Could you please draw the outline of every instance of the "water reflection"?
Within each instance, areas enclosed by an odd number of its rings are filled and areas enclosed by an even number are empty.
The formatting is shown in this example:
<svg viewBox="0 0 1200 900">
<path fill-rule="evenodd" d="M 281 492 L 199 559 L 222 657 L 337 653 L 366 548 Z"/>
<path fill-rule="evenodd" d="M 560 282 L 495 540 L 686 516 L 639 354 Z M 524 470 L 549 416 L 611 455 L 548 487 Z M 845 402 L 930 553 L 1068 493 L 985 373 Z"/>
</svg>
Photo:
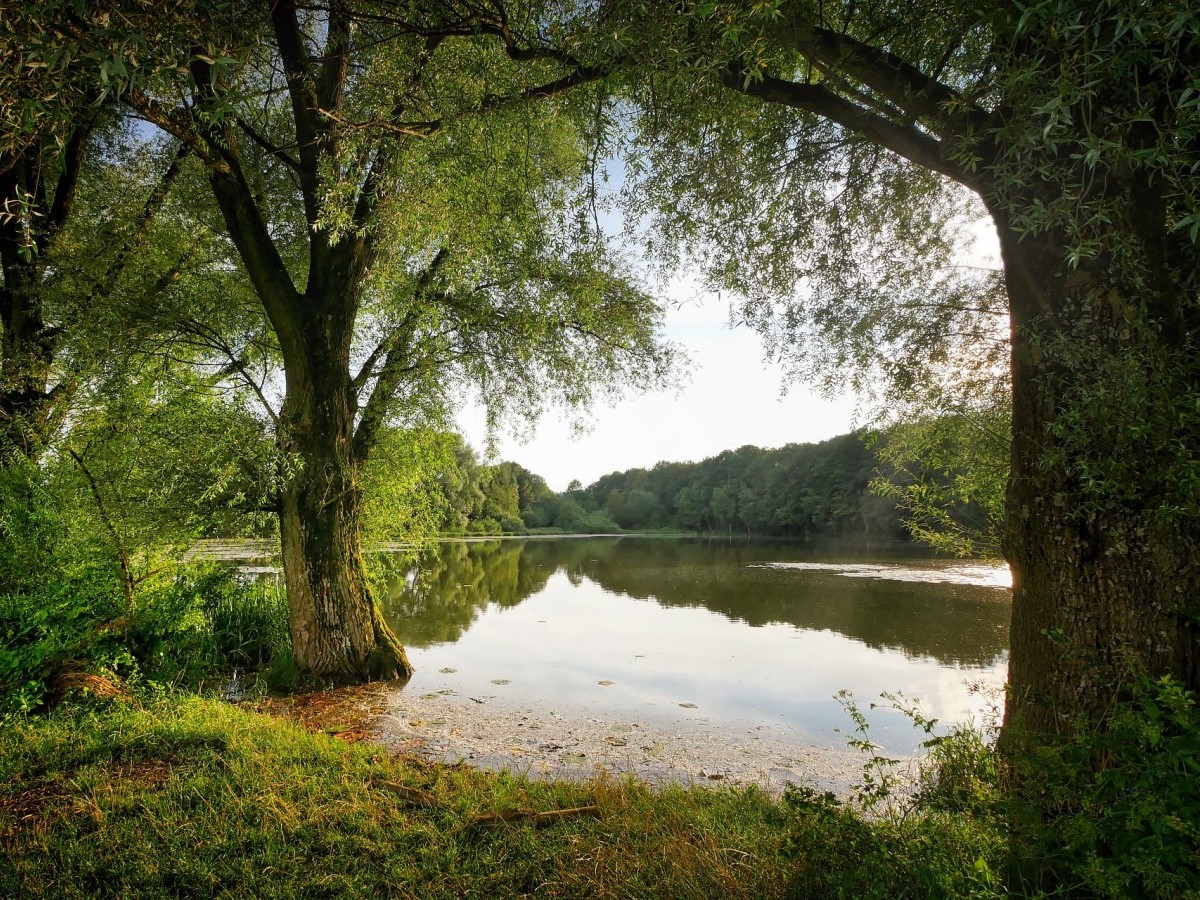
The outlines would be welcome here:
<svg viewBox="0 0 1200 900">
<path fill-rule="evenodd" d="M 911 658 L 931 658 L 943 665 L 978 667 L 993 666 L 1007 653 L 1010 593 L 978 582 L 996 578 L 995 570 L 967 572 L 958 578 L 951 563 L 905 560 L 863 563 L 828 562 L 812 550 L 777 544 L 735 544 L 710 541 L 621 537 L 562 540 L 526 540 L 446 542 L 424 553 L 393 579 L 381 601 L 385 617 L 406 643 L 418 649 L 458 641 L 490 604 L 509 609 L 544 591 L 551 576 L 559 571 L 576 587 L 590 582 L 610 594 L 654 602 L 665 608 L 705 608 L 730 620 L 758 627 L 779 623 L 806 631 L 838 633 L 870 648 L 896 650 Z M 930 580 L 905 574 L 929 572 Z M 890 580 L 888 572 L 904 575 Z"/>
<path fill-rule="evenodd" d="M 502 607 L 513 607 L 543 589 L 555 568 L 538 560 L 539 541 L 496 541 L 446 542 L 420 554 L 415 563 L 400 559 L 400 570 L 392 575 L 385 593 L 379 598 L 384 617 L 407 645 L 419 648 L 458 641 L 489 603 Z"/>
</svg>

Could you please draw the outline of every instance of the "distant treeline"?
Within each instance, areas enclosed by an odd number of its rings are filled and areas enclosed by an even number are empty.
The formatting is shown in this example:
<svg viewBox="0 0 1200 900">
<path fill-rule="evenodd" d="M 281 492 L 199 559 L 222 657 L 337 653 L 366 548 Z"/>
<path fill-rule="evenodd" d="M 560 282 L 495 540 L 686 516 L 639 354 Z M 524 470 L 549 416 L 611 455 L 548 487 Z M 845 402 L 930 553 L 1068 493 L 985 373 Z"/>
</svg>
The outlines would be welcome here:
<svg viewBox="0 0 1200 900">
<path fill-rule="evenodd" d="M 459 475 L 444 479 L 449 510 L 445 530 L 464 532 L 519 532 L 528 529 L 551 529 L 577 533 L 600 533 L 633 530 L 671 530 L 839 540 L 905 540 L 908 536 L 895 500 L 872 493 L 869 486 L 880 463 L 855 433 L 814 444 L 792 444 L 773 450 L 747 445 L 698 462 L 660 462 L 650 469 L 639 468 L 608 474 L 585 488 L 576 480 L 560 495 L 550 490 L 543 478 L 512 462 L 480 466 L 469 447 L 459 445 Z"/>
</svg>

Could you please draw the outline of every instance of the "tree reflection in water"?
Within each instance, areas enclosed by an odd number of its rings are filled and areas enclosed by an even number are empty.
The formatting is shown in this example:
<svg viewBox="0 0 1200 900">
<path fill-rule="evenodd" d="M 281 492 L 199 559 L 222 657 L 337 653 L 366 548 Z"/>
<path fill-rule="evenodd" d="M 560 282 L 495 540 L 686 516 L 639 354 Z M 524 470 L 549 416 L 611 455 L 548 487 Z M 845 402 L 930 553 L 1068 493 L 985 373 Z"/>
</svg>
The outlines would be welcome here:
<svg viewBox="0 0 1200 900">
<path fill-rule="evenodd" d="M 780 622 L 802 630 L 834 631 L 874 648 L 899 650 L 907 656 L 933 658 L 943 665 L 989 666 L 1007 651 L 1011 592 L 993 587 L 846 577 L 835 571 L 763 568 L 760 563 L 848 559 L 845 552 L 833 554 L 791 544 L 726 542 L 714 540 L 631 537 L 607 538 L 446 541 L 422 553 L 391 578 L 380 598 L 385 617 L 405 642 L 419 648 L 458 640 L 489 604 L 509 608 L 544 590 L 552 575 L 561 571 L 574 586 L 590 580 L 611 594 L 655 602 L 664 607 L 701 607 L 754 627 Z M 926 559 L 914 565 L 939 565 Z"/>
</svg>

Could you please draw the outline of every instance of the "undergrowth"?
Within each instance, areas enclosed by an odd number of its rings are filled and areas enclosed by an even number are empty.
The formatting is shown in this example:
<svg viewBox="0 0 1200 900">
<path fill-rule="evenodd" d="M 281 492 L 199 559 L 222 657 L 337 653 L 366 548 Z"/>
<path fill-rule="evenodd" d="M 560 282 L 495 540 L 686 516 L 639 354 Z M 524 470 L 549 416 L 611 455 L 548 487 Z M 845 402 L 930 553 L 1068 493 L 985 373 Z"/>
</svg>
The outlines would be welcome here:
<svg viewBox="0 0 1200 900">
<path fill-rule="evenodd" d="M 103 575 L 84 568 L 69 577 L 42 582 L 33 590 L 0 592 L 0 718 L 41 710 L 59 701 L 70 676 L 85 673 L 135 691 L 164 687 L 198 688 L 240 670 L 259 670 L 271 682 L 286 685 L 292 672 L 286 600 L 282 588 L 270 582 L 247 582 L 229 569 L 211 565 L 179 566 L 172 576 L 140 591 L 130 603 Z"/>
<path fill-rule="evenodd" d="M 1117 703 L 1098 723 L 1078 724 L 1069 740 L 1027 735 L 1008 753 L 997 748 L 998 708 L 983 726 L 959 725 L 944 731 L 903 696 L 884 694 L 887 703 L 904 714 L 924 736 L 924 751 L 914 780 L 870 740 L 866 718 L 848 695 L 841 698 L 855 729 L 849 743 L 865 754 L 862 774 L 851 802 L 803 789 L 786 793 L 783 804 L 791 813 L 786 850 L 807 874 L 802 896 L 825 890 L 838 897 L 985 897 L 1200 898 L 1200 718 L 1195 696 L 1168 676 L 1155 680 L 1131 676 Z M 838 864 L 847 858 L 860 861 L 855 865 Z"/>
<path fill-rule="evenodd" d="M 865 754 L 864 777 L 848 799 L 797 787 L 775 800 L 758 790 L 656 788 L 603 776 L 586 783 L 535 781 L 393 756 L 380 746 L 353 745 L 223 703 L 169 691 L 142 691 L 125 703 L 71 700 L 46 715 L 9 717 L 0 739 L 0 896 L 215 896 L 886 897 L 1200 897 L 1200 812 L 1195 779 L 1200 732 L 1194 699 L 1169 680 L 1139 682 L 1101 729 L 1015 757 L 998 753 L 987 731 L 962 725 L 944 732 L 901 698 L 892 698 L 925 737 L 926 752 L 914 776 L 881 755 L 849 700 L 856 744 Z M 593 814 L 563 817 L 538 828 L 529 820 L 483 828 L 486 817 L 512 810 L 542 811 L 596 806 Z"/>
</svg>

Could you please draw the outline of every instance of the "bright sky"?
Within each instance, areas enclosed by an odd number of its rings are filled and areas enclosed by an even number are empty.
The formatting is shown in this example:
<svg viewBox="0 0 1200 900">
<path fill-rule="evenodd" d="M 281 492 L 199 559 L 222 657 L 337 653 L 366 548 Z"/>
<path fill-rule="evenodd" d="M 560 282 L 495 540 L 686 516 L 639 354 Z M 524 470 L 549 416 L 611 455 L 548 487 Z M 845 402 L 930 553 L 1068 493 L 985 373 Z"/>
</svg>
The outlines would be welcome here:
<svg viewBox="0 0 1200 900">
<path fill-rule="evenodd" d="M 514 461 L 545 478 L 553 490 L 562 491 L 576 477 L 586 486 L 604 474 L 639 467 L 649 468 L 659 461 L 696 461 L 748 444 L 771 448 L 790 443 L 815 442 L 852 430 L 855 418 L 854 397 L 826 400 L 804 385 L 792 384 L 786 396 L 780 396 L 784 385 L 781 367 L 766 363 L 760 338 L 749 329 L 729 327 L 727 303 L 714 294 L 698 295 L 693 287 L 678 286 L 667 294 L 672 303 L 666 318 L 665 337 L 681 345 L 692 361 L 680 389 L 632 397 L 614 407 L 597 407 L 588 417 L 590 432 L 575 438 L 567 419 L 552 411 L 540 422 L 532 439 L 523 444 L 507 435 L 499 435 L 497 459 Z M 470 407 L 459 414 L 459 430 L 482 455 L 486 431 L 482 410 Z"/>
<path fill-rule="evenodd" d="M 532 437 L 524 443 L 506 434 L 497 435 L 495 460 L 511 460 L 544 477 L 552 489 L 562 492 L 574 478 L 586 486 L 607 473 L 638 467 L 650 468 L 658 461 L 696 461 L 748 444 L 770 449 L 790 443 L 819 442 L 865 424 L 856 414 L 857 398 L 848 393 L 829 400 L 804 383 L 786 383 L 782 367 L 765 361 L 761 339 L 752 330 L 729 326 L 729 301 L 681 281 L 667 290 L 666 338 L 682 345 L 692 363 L 681 388 L 629 398 L 613 407 L 597 407 L 588 414 L 589 432 L 575 437 L 567 417 L 552 411 L 539 423 Z M 998 242 L 990 220 L 980 219 L 963 236 L 962 263 L 998 267 Z M 472 407 L 459 412 L 458 429 L 482 456 L 487 436 L 482 408 Z"/>
</svg>

